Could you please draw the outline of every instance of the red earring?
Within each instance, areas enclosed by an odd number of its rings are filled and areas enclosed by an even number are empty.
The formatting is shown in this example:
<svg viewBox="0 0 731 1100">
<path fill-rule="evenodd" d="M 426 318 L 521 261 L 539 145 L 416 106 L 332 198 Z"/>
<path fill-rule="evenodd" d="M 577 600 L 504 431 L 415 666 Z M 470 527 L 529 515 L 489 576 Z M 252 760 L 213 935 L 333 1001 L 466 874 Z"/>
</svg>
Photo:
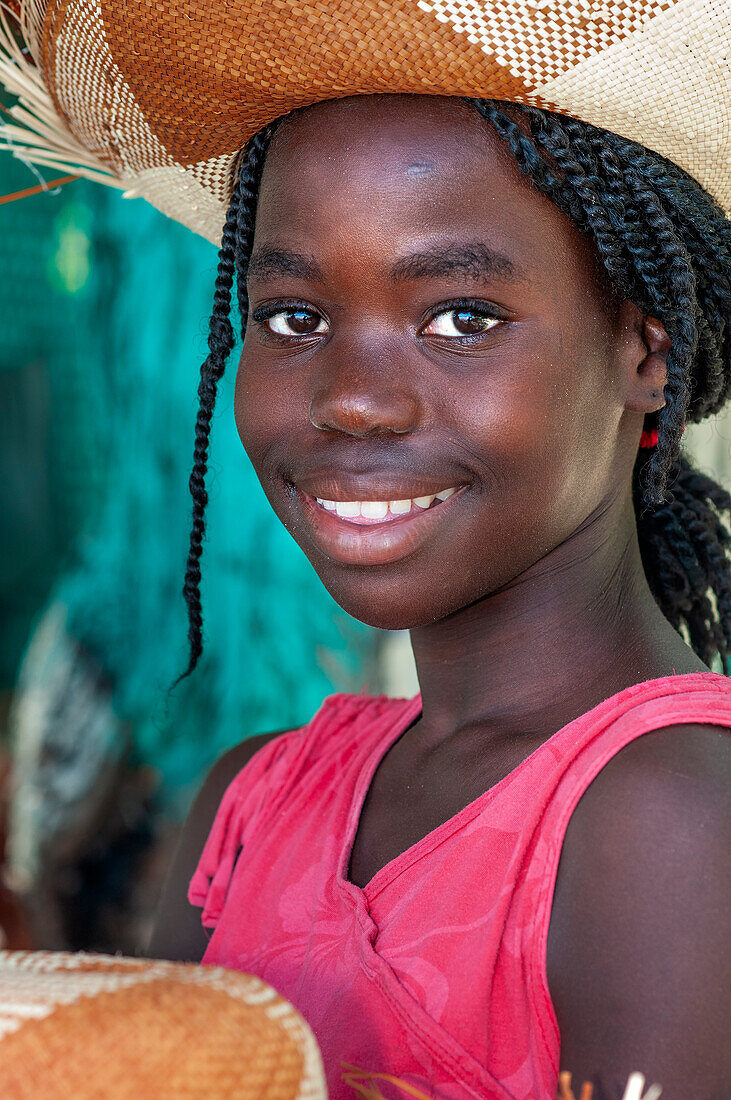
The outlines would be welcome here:
<svg viewBox="0 0 731 1100">
<path fill-rule="evenodd" d="M 640 448 L 651 448 L 656 446 L 658 442 L 658 429 L 653 429 L 651 430 L 643 430 L 640 440 L 639 445 Z M 686 429 L 686 425 L 684 425 L 681 432 L 685 433 Z"/>
</svg>

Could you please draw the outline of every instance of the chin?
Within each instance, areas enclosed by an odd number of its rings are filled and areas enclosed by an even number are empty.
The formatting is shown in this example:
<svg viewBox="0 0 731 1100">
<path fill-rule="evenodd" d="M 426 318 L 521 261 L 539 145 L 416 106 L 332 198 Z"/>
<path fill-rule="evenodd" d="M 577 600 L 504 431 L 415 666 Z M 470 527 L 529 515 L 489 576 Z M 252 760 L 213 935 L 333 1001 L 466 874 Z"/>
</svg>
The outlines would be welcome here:
<svg viewBox="0 0 731 1100">
<path fill-rule="evenodd" d="M 409 591 L 389 578 L 373 576 L 353 575 L 345 581 L 317 570 L 322 583 L 337 604 L 349 615 L 366 625 L 379 629 L 393 631 L 412 629 L 429 625 L 444 619 L 481 597 L 467 598 L 463 601 L 457 593 L 451 600 L 448 593 L 441 592 L 442 599 L 434 599 L 434 591 L 424 591 L 420 584 L 418 591 Z"/>
</svg>

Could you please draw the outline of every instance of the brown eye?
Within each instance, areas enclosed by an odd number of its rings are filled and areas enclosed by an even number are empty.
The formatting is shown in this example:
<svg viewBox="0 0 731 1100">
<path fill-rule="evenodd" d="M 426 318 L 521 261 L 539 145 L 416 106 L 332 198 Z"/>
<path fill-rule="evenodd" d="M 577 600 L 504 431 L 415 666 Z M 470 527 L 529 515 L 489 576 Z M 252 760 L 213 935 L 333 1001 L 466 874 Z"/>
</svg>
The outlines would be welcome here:
<svg viewBox="0 0 731 1100">
<path fill-rule="evenodd" d="M 466 335 L 470 335 L 477 334 L 487 329 L 490 320 L 470 312 L 461 310 L 453 312 L 453 323 L 456 329 Z"/>
<path fill-rule="evenodd" d="M 435 316 L 424 331 L 427 334 L 450 338 L 480 335 L 485 333 L 501 323 L 497 318 L 489 316 L 474 309 L 459 308 L 447 310 Z"/>
<path fill-rule="evenodd" d="M 292 336 L 309 335 L 326 331 L 327 325 L 323 318 L 314 310 L 298 309 L 282 310 L 270 316 L 266 322 L 268 329 L 278 335 Z"/>
</svg>

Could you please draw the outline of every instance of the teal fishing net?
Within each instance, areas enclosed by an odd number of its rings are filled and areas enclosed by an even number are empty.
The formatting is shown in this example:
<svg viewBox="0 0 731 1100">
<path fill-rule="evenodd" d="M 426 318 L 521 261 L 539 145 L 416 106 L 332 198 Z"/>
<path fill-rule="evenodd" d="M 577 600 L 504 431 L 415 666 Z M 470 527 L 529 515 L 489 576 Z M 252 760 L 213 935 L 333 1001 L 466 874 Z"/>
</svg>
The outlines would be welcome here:
<svg viewBox="0 0 731 1100">
<path fill-rule="evenodd" d="M 76 184 L 66 192 L 0 206 L 0 435 L 0 510 L 3 534 L 0 547 L 0 688 L 11 686 L 32 618 L 39 609 L 77 532 L 99 511 L 103 492 L 102 404 L 104 371 L 89 371 L 89 363 L 102 361 L 105 333 L 94 323 L 98 310 L 97 279 L 92 272 L 90 231 L 95 209 L 92 186 Z M 0 195 L 35 184 L 27 168 L 6 156 L 0 159 Z"/>
<path fill-rule="evenodd" d="M 239 442 L 232 414 L 234 351 L 214 419 L 209 485 L 208 535 L 203 562 L 205 653 L 198 670 L 169 696 L 166 689 L 186 664 L 186 616 L 181 593 L 190 519 L 187 481 L 191 462 L 198 368 L 204 356 L 216 261 L 215 249 L 138 201 L 124 200 L 118 193 L 76 182 L 56 197 L 43 196 L 0 208 L 0 230 L 11 222 L 19 273 L 2 307 L 4 369 L 19 371 L 19 364 L 37 363 L 48 394 L 48 476 L 53 484 L 35 503 L 65 517 L 68 529 L 47 547 L 45 570 L 58 570 L 46 602 L 66 608 L 68 632 L 92 655 L 110 686 L 115 711 L 130 730 L 138 759 L 158 767 L 169 804 L 187 801 L 191 786 L 224 748 L 256 732 L 293 726 L 309 719 L 323 697 L 335 689 L 357 690 L 368 678 L 375 641 L 371 632 L 344 614 L 327 595 L 303 555 L 274 518 Z M 15 494 L 32 514 L 31 469 L 5 453 L 1 461 L 16 466 Z M 0 190 L 12 190 L 7 157 L 0 166 Z"/>
</svg>

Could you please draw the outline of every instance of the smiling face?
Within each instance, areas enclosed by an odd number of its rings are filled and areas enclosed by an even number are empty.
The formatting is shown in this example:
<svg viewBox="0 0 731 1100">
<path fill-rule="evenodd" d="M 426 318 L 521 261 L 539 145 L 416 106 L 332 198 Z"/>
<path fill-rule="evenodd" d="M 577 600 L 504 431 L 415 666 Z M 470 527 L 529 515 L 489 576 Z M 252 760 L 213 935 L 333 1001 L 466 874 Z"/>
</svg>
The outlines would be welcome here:
<svg viewBox="0 0 731 1100">
<path fill-rule="evenodd" d="M 282 125 L 271 146 L 262 181 L 249 281 L 250 312 L 235 392 L 238 431 L 274 510 L 314 565 L 326 587 L 350 614 L 373 625 L 397 629 L 432 623 L 509 583 L 562 542 L 608 499 L 628 492 L 632 458 L 629 438 L 642 419 L 626 415 L 628 332 L 626 310 L 610 300 L 591 246 L 565 216 L 524 178 L 492 129 L 463 100 L 381 95 L 320 104 Z"/>
</svg>

